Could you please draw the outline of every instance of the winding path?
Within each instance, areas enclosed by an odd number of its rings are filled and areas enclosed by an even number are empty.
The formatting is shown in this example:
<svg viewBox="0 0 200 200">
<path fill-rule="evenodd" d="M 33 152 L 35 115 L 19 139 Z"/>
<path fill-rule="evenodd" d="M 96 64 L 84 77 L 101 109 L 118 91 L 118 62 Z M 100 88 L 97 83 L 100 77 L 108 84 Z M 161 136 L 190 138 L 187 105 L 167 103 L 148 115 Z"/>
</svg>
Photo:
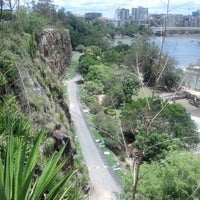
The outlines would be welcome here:
<svg viewBox="0 0 200 200">
<path fill-rule="evenodd" d="M 88 167 L 90 180 L 91 184 L 91 189 L 89 199 L 92 200 L 115 200 L 115 193 L 118 193 L 122 191 L 122 189 L 113 172 L 105 163 L 104 157 L 99 150 L 92 137 L 82 114 L 78 98 L 78 86 L 77 81 L 81 79 L 81 75 L 77 75 L 67 83 L 68 97 L 69 97 L 70 105 L 71 116 L 76 128 L 76 133 L 82 150 L 86 165 Z"/>
</svg>

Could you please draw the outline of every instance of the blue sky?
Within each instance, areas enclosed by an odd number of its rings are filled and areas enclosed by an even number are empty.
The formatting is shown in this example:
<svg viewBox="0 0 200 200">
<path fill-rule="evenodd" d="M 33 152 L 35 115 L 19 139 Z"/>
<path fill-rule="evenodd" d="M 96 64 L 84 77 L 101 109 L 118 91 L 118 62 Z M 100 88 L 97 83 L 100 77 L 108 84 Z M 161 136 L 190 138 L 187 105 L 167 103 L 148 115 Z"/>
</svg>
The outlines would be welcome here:
<svg viewBox="0 0 200 200">
<path fill-rule="evenodd" d="M 103 16 L 106 17 L 113 18 L 114 16 L 115 10 L 118 8 L 126 8 L 131 9 L 132 7 L 136 7 L 141 6 L 149 8 L 149 13 L 166 13 L 166 9 L 168 0 L 54 0 L 54 3 L 60 7 L 64 7 L 67 11 L 70 11 L 75 14 L 83 14 L 87 12 L 99 12 L 103 13 Z M 171 0 L 170 3 L 170 13 L 172 14 L 176 13 L 191 14 L 191 12 L 200 9 L 200 0 Z"/>
</svg>

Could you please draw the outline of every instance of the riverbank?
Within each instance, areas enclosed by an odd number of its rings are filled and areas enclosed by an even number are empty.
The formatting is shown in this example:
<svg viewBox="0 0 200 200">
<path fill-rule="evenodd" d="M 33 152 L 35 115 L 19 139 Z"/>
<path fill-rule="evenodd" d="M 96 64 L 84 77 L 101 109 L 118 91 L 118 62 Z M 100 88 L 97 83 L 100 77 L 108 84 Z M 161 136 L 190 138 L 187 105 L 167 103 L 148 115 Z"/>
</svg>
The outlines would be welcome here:
<svg viewBox="0 0 200 200">
<path fill-rule="evenodd" d="M 178 103 L 182 105 L 192 117 L 195 122 L 199 127 L 200 125 L 200 107 L 196 107 L 196 106 L 190 104 L 188 99 L 184 98 L 180 99 L 173 100 L 175 101 L 173 102 Z M 151 89 L 147 87 L 142 87 L 139 92 L 137 97 L 134 98 L 134 99 L 147 97 L 152 96 L 152 91 Z M 163 92 L 161 93 L 155 93 L 159 96 L 164 99 L 171 99 L 171 97 L 175 94 L 173 93 L 169 93 Z M 188 92 L 193 95 L 197 95 L 195 96 L 200 97 L 200 92 L 195 91 L 186 89 L 186 92 Z"/>
<path fill-rule="evenodd" d="M 185 108 L 191 115 L 192 116 L 199 117 L 200 119 L 200 108 L 194 106 L 190 104 L 188 100 L 186 99 L 178 99 L 180 100 L 175 100 L 175 102 L 181 104 L 184 108 L 185 106 Z"/>
</svg>

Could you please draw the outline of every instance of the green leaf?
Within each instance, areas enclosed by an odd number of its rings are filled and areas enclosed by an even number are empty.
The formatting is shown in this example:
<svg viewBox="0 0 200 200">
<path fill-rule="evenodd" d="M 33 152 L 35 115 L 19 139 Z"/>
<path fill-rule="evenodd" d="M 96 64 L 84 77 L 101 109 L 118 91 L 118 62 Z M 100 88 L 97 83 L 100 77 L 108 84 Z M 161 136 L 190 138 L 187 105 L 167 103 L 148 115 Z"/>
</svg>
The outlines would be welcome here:
<svg viewBox="0 0 200 200">
<path fill-rule="evenodd" d="M 7 200 L 6 194 L 5 193 L 4 186 L 1 180 L 0 183 L 0 199 L 3 200 Z"/>
<path fill-rule="evenodd" d="M 32 199 L 37 200 L 37 199 L 39 200 L 40 197 L 46 190 L 57 174 L 62 168 L 66 162 L 68 158 L 64 159 L 57 167 L 58 160 L 59 161 L 64 150 L 65 146 L 63 146 L 59 152 L 49 161 L 42 174 L 39 178 L 35 187 L 34 190 L 33 194 Z"/>
<path fill-rule="evenodd" d="M 23 172 L 24 168 L 25 157 L 26 151 L 26 144 L 24 144 L 24 142 L 22 139 L 18 141 L 17 145 L 15 165 L 14 182 L 14 200 L 22 199 L 26 199 L 24 197 L 26 193 L 25 193 L 21 193 L 22 189 L 22 182 L 23 176 L 20 174 Z M 23 194 L 23 198 L 22 195 L 22 194 Z M 27 191 L 28 193 L 28 190 Z"/>
<path fill-rule="evenodd" d="M 35 144 L 32 149 L 31 154 L 30 152 L 29 158 L 25 167 L 23 175 L 25 177 L 24 180 L 25 182 L 31 172 L 33 171 L 37 163 L 37 161 L 39 154 L 40 149 L 40 145 L 42 141 L 44 136 L 42 135 L 44 134 L 40 133 L 37 138 Z"/>
<path fill-rule="evenodd" d="M 59 191 L 62 189 L 66 182 L 70 182 L 69 181 L 71 178 L 75 173 L 75 171 L 73 172 L 68 172 L 68 173 L 64 175 L 64 177 L 59 180 L 51 190 L 48 194 L 46 198 L 46 200 L 55 200 L 53 199 L 57 200 L 58 199 Z M 70 189 L 72 186 L 70 183 L 67 188 L 66 187 L 65 191 L 59 199 L 60 200 L 64 199 L 64 197 Z"/>
<path fill-rule="evenodd" d="M 10 135 L 9 139 L 8 137 L 8 144 L 5 164 L 5 168 L 4 173 L 5 173 L 4 177 L 5 187 L 5 191 L 6 197 L 7 199 L 11 199 L 12 197 L 12 189 L 13 173 L 13 167 L 14 169 L 13 162 L 14 146 L 14 139 L 13 135 Z"/>
</svg>

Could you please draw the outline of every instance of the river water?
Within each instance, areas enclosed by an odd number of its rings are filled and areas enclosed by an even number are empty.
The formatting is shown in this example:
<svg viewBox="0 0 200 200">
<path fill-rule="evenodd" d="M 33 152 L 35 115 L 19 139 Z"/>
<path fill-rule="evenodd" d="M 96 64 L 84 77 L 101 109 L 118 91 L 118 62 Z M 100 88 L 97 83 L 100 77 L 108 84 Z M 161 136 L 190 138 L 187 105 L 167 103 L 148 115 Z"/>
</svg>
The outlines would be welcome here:
<svg viewBox="0 0 200 200">
<path fill-rule="evenodd" d="M 170 53 L 170 55 L 174 58 L 175 58 L 178 63 L 178 67 L 185 68 L 189 66 L 189 64 L 196 64 L 198 59 L 200 59 L 200 35 L 182 35 L 184 36 L 178 35 L 180 36 L 166 37 L 166 38 L 164 42 L 164 46 L 163 51 L 166 52 Z M 160 38 L 162 37 L 154 37 L 153 39 L 158 46 L 161 46 L 162 39 Z"/>
<path fill-rule="evenodd" d="M 163 52 L 167 52 L 174 58 L 175 58 L 178 63 L 178 67 L 179 67 L 183 69 L 189 66 L 189 64 L 196 64 L 198 59 L 200 59 L 200 35 L 175 35 L 171 36 L 167 36 L 164 41 L 164 45 Z M 116 38 L 113 45 L 117 45 L 119 41 L 123 42 L 123 43 L 131 45 L 134 39 L 132 39 L 128 37 L 123 37 L 125 38 Z M 162 42 L 162 37 L 151 37 L 150 39 L 153 41 L 160 47 Z"/>
</svg>

